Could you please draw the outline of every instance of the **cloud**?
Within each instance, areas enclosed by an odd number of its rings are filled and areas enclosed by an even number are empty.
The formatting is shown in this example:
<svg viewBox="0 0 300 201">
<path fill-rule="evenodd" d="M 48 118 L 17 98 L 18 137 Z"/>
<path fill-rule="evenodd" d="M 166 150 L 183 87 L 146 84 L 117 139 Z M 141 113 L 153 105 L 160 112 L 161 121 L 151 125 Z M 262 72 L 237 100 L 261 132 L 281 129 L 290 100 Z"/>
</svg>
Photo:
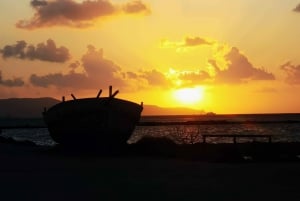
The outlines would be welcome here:
<svg viewBox="0 0 300 201">
<path fill-rule="evenodd" d="M 144 13 L 149 14 L 151 12 L 149 8 L 142 2 L 138 0 L 130 2 L 127 3 L 123 6 L 123 10 L 124 12 L 129 14 L 140 13 Z"/>
<path fill-rule="evenodd" d="M 228 65 L 227 65 L 226 69 L 220 69 L 220 68 L 217 64 L 216 60 L 210 60 L 209 62 L 213 68 L 215 72 L 215 81 L 219 83 L 241 83 L 246 81 L 255 80 L 274 80 L 275 78 L 273 74 L 268 72 L 264 69 L 257 68 L 252 65 L 249 61 L 247 57 L 239 52 L 239 50 L 235 47 L 234 47 L 225 55 L 224 59 L 227 61 Z"/>
<path fill-rule="evenodd" d="M 181 81 L 182 82 L 181 85 L 194 85 L 206 83 L 207 81 L 211 79 L 211 77 L 208 72 L 201 70 L 197 71 L 185 72 L 180 73 L 178 77 Z"/>
<path fill-rule="evenodd" d="M 161 45 L 160 43 L 161 48 L 176 48 L 178 52 L 179 51 L 186 48 L 199 46 L 206 45 L 212 45 L 213 43 L 208 41 L 208 40 L 198 37 L 187 37 L 182 41 L 170 41 L 167 39 L 165 39 L 161 40 Z"/>
<path fill-rule="evenodd" d="M 138 77 L 138 75 L 136 73 L 132 72 L 126 72 L 126 76 L 130 79 L 137 79 Z"/>
<path fill-rule="evenodd" d="M 76 62 L 70 63 L 68 67 L 71 69 L 70 72 L 71 73 L 75 73 L 75 70 L 79 68 L 81 64 L 80 63 L 79 61 L 74 61 Z"/>
<path fill-rule="evenodd" d="M 180 73 L 176 73 L 177 85 L 181 85 L 185 84 L 190 85 L 196 84 L 211 83 L 225 83 L 232 84 L 241 83 L 253 80 L 275 80 L 275 76 L 263 68 L 257 68 L 250 62 L 246 56 L 241 53 L 238 48 L 225 45 L 219 44 L 215 41 L 205 39 L 201 37 L 185 37 L 184 41 L 174 42 L 170 41 L 167 39 L 163 39 L 161 42 L 161 48 L 175 48 L 177 52 L 187 51 L 189 47 L 190 48 L 206 45 L 210 46 L 214 54 L 215 59 L 208 60 L 209 66 L 209 70 L 201 70 L 192 72 L 184 71 Z"/>
<path fill-rule="evenodd" d="M 2 48 L 4 49 L 0 49 L 0 53 L 1 53 L 3 58 L 16 57 L 14 58 L 35 60 L 35 59 L 44 61 L 53 62 L 64 62 L 70 59 L 70 55 L 69 51 L 66 47 L 62 46 L 57 48 L 55 43 L 52 39 L 48 39 L 46 43 L 39 43 L 36 47 L 32 45 L 27 45 L 27 44 L 24 40 L 20 41 L 19 41 L 14 45 L 7 45 Z"/>
<path fill-rule="evenodd" d="M 32 7 L 42 6 L 46 6 L 47 5 L 47 1 L 41 0 L 32 0 L 30 3 Z"/>
<path fill-rule="evenodd" d="M 67 74 L 59 73 L 52 73 L 44 75 L 31 74 L 30 81 L 34 86 L 47 87 L 51 86 L 62 87 L 68 87 L 76 89 L 97 89 L 104 86 L 113 85 L 116 87 L 125 91 L 130 90 L 143 89 L 149 87 L 162 87 L 162 88 L 178 86 L 190 86 L 202 84 L 220 83 L 235 84 L 248 82 L 254 80 L 274 80 L 275 78 L 273 74 L 262 68 L 257 68 L 252 65 L 246 56 L 241 53 L 238 49 L 234 47 L 228 50 L 223 56 L 223 60 L 225 60 L 226 66 L 222 68 L 220 68 L 216 60 L 210 60 L 209 62 L 214 71 L 214 73 L 205 70 L 191 71 L 178 71 L 174 72 L 169 75 L 163 73 L 155 69 L 149 70 L 141 70 L 136 72 L 128 71 L 124 71 L 121 67 L 111 60 L 104 57 L 102 49 L 97 50 L 94 46 L 91 45 L 87 47 L 87 52 L 82 56 L 80 61 L 75 61 L 68 66 L 71 70 Z M 80 66 L 84 70 L 81 72 L 75 72 L 81 70 Z"/>
<path fill-rule="evenodd" d="M 295 12 L 300 12 L 300 4 L 299 4 L 292 10 Z"/>
<path fill-rule="evenodd" d="M 162 73 L 154 69 L 150 71 L 145 71 L 141 72 L 140 77 L 145 79 L 151 87 L 152 86 L 167 86 L 171 83 L 166 79 L 166 76 Z"/>
<path fill-rule="evenodd" d="M 68 74 L 56 73 L 49 74 L 41 76 L 35 74 L 31 74 L 30 81 L 33 85 L 43 87 L 47 87 L 51 85 L 59 87 L 67 87 L 78 88 L 97 89 L 101 86 L 107 86 L 113 84 L 117 87 L 121 87 L 125 84 L 122 78 L 121 68 L 111 61 L 103 57 L 103 50 L 97 50 L 92 46 L 88 46 L 88 50 L 86 54 L 83 55 L 81 61 L 85 72 L 77 73 L 72 70 Z M 69 64 L 71 68 L 77 67 L 81 64 L 77 61 L 75 63 Z"/>
<path fill-rule="evenodd" d="M 35 75 L 37 74 L 32 74 L 30 77 L 30 81 L 33 85 L 46 88 L 51 85 L 53 85 L 58 87 L 62 87 L 81 88 L 91 88 L 89 83 L 88 85 L 87 82 L 88 77 L 84 74 L 70 72 L 72 73 L 67 74 L 57 73 L 49 74 L 41 76 Z"/>
<path fill-rule="evenodd" d="M 58 73 L 52 73 L 44 75 L 40 75 L 32 74 L 30 77 L 30 81 L 32 85 L 46 88 L 51 86 L 62 87 L 60 88 L 66 87 L 76 89 L 98 89 L 101 87 L 111 85 L 124 91 L 130 91 L 150 87 L 157 87 L 155 86 L 163 87 L 171 85 L 167 79 L 164 74 L 156 70 L 145 71 L 131 72 L 126 72 L 121 69 L 121 67 L 116 64 L 112 61 L 104 57 L 102 49 L 97 50 L 95 47 L 90 45 L 86 53 L 81 57 L 81 62 L 77 61 L 72 63 L 68 66 L 71 70 L 68 74 Z M 80 66 L 82 66 L 84 71 L 82 72 L 74 72 Z"/>
<path fill-rule="evenodd" d="M 169 80 L 165 74 L 155 69 L 151 69 L 153 70 L 141 70 L 137 72 L 128 72 L 124 73 L 124 80 L 126 83 L 126 90 L 128 91 L 132 91 L 143 90 L 151 88 L 168 88 L 172 86 L 172 84 L 171 80 Z"/>
<path fill-rule="evenodd" d="M 112 4 L 109 0 L 86 0 L 80 3 L 73 0 L 58 0 L 46 1 L 32 0 L 31 5 L 35 12 L 33 16 L 30 20 L 19 20 L 16 24 L 16 28 L 29 29 L 29 30 L 43 27 L 60 26 L 66 26 L 80 28 L 85 28 L 93 25 L 93 22 L 97 19 L 109 16 L 116 15 L 122 12 L 126 14 L 132 14 L 146 12 L 148 13 L 150 10 L 147 6 L 140 1 L 136 1 L 130 2 L 124 5 L 122 10 L 120 6 Z"/>
<path fill-rule="evenodd" d="M 1 53 L 3 58 L 16 57 L 22 59 L 24 59 L 26 57 L 25 54 L 25 49 L 27 45 L 28 44 L 24 41 L 17 41 L 17 44 L 15 45 L 8 45 L 4 46 L 4 48 L 0 50 L 0 54 Z"/>
<path fill-rule="evenodd" d="M 16 78 L 12 79 L 3 80 L 2 73 L 0 70 L 0 85 L 8 87 L 20 87 L 24 85 L 24 81 L 20 78 Z"/>
<path fill-rule="evenodd" d="M 201 69 L 194 71 L 189 71 L 185 70 L 183 71 L 171 70 L 168 75 L 174 86 L 191 86 L 207 84 L 236 84 L 243 83 L 255 80 L 274 80 L 275 78 L 273 74 L 269 72 L 262 68 L 258 68 L 252 65 L 246 56 L 241 53 L 237 48 L 233 47 L 229 48 L 216 48 L 215 59 L 208 60 L 209 66 L 208 64 L 207 69 Z M 222 64 L 222 66 L 219 65 Z"/>
<path fill-rule="evenodd" d="M 82 57 L 82 64 L 89 78 L 97 83 L 99 79 L 104 85 L 107 85 L 113 83 L 116 85 L 120 86 L 124 85 L 124 84 L 122 80 L 122 73 L 121 68 L 112 61 L 104 58 L 103 55 L 103 50 L 101 49 L 97 51 L 92 45 L 88 46 L 88 52 L 84 55 Z"/>
<path fill-rule="evenodd" d="M 193 46 L 206 45 L 211 45 L 212 43 L 207 41 L 207 40 L 204 39 L 199 37 L 193 37 L 195 38 L 190 37 L 186 37 L 185 40 L 184 46 L 187 47 Z"/>
<path fill-rule="evenodd" d="M 287 75 L 286 80 L 285 78 L 286 83 L 294 85 L 296 85 L 300 84 L 300 65 L 294 66 L 296 65 L 294 65 L 289 62 L 285 64 L 284 64 L 280 67 L 286 74 Z"/>
</svg>

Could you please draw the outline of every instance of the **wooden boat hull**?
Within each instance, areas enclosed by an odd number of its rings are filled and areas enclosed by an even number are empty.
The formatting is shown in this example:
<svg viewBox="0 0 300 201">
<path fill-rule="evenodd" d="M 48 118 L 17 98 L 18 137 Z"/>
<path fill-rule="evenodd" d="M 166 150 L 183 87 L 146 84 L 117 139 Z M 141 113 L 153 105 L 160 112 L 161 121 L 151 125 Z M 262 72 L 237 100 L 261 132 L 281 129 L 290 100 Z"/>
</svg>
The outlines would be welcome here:
<svg viewBox="0 0 300 201">
<path fill-rule="evenodd" d="M 95 144 L 105 146 L 118 146 L 126 144 L 140 118 L 141 113 L 143 109 L 141 105 L 128 101 L 120 99 L 108 97 L 102 98 L 93 98 L 79 99 L 62 102 L 54 106 L 47 111 L 44 112 L 44 119 L 48 127 L 49 132 L 54 141 L 60 144 L 71 145 L 91 145 Z"/>
</svg>

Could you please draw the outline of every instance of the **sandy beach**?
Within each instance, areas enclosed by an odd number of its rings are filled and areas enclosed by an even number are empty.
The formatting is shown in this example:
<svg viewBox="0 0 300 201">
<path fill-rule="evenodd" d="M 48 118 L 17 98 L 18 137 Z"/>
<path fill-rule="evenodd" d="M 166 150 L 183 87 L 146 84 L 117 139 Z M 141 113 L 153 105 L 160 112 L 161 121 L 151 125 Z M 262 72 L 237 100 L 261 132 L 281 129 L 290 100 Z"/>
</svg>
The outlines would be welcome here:
<svg viewBox="0 0 300 201">
<path fill-rule="evenodd" d="M 145 156 L 111 156 L 63 153 L 59 151 L 53 151 L 43 148 L 29 145 L 6 143 L 1 142 L 0 147 L 0 192 L 1 200 L 255 200 L 299 200 L 300 196 L 299 186 L 300 176 L 300 163 L 294 161 L 276 162 L 244 162 L 209 162 L 201 160 L 189 160 L 181 158 L 168 158 Z"/>
</svg>

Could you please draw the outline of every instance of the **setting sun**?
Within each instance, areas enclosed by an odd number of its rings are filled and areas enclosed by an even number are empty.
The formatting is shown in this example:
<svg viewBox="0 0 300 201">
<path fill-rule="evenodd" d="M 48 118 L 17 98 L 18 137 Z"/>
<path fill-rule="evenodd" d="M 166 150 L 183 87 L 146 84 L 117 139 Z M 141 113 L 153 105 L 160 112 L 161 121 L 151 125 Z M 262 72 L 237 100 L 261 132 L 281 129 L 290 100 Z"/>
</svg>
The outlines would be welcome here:
<svg viewBox="0 0 300 201">
<path fill-rule="evenodd" d="M 201 87 L 197 87 L 195 88 L 182 88 L 175 91 L 174 92 L 173 94 L 175 99 L 182 104 L 189 105 L 193 105 L 201 101 L 203 101 L 202 100 L 204 96 L 204 89 Z"/>
</svg>

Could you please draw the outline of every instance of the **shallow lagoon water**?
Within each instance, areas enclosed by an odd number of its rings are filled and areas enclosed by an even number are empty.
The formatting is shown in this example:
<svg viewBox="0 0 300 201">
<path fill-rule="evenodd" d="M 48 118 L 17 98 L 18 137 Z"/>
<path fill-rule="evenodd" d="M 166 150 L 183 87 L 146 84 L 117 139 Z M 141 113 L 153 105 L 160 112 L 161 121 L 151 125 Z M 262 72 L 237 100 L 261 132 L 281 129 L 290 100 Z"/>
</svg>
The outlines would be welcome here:
<svg viewBox="0 0 300 201">
<path fill-rule="evenodd" d="M 134 143 L 146 136 L 159 137 L 166 137 L 171 139 L 178 144 L 193 144 L 202 142 L 202 135 L 210 134 L 211 135 L 217 134 L 228 135 L 236 134 L 241 135 L 273 135 L 272 140 L 274 142 L 300 142 L 300 114 L 256 114 L 252 115 L 216 115 L 210 116 L 204 115 L 170 116 L 156 116 L 142 117 L 140 122 L 153 122 L 153 125 L 138 125 L 127 143 Z M 9 137 L 19 141 L 31 141 L 38 145 L 47 146 L 53 146 L 56 144 L 51 138 L 47 129 L 47 128 L 17 128 L 13 129 L 3 129 L 1 135 L 5 137 Z M 42 125 L 42 119 L 28 120 L 6 120 L 0 121 L 0 126 L 35 125 Z M 216 143 L 225 142 L 232 143 L 232 139 L 215 137 L 207 139 L 207 143 Z M 242 138 L 237 140 L 240 142 L 250 142 L 254 140 L 258 141 L 262 141 L 265 139 Z M 185 122 L 201 122 L 196 125 L 183 124 Z M 159 124 L 155 125 L 155 122 L 164 123 L 175 123 L 170 125 Z"/>
</svg>

